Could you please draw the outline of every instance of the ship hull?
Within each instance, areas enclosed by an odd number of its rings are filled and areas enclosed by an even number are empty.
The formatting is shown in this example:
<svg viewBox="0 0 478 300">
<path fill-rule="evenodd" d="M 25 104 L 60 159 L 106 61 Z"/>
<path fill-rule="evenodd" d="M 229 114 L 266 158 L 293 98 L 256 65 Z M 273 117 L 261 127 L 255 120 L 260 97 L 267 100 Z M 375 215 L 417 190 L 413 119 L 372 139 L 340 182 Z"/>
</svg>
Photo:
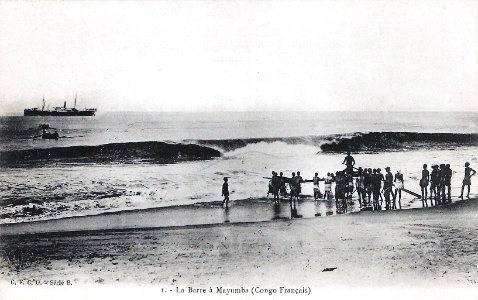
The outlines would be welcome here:
<svg viewBox="0 0 478 300">
<path fill-rule="evenodd" d="M 24 110 L 24 116 L 93 116 L 95 115 L 95 111 L 70 111 L 66 112 L 48 111 L 40 111 L 28 110 Z"/>
<path fill-rule="evenodd" d="M 24 110 L 24 116 L 49 116 L 51 112 L 49 111 L 42 111 L 36 110 L 38 111 L 32 110 Z"/>
</svg>

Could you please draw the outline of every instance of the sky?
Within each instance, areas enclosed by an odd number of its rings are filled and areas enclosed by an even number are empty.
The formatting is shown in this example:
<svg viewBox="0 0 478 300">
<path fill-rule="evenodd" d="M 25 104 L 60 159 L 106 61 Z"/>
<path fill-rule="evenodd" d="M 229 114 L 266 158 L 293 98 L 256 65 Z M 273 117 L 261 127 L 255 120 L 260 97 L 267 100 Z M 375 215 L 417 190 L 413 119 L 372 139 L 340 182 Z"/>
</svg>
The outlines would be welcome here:
<svg viewBox="0 0 478 300">
<path fill-rule="evenodd" d="M 50 1 L 0 2 L 0 115 L 22 113 L 24 108 L 40 106 L 42 97 L 52 106 L 60 106 L 65 99 L 72 105 L 76 93 L 78 100 L 77 108 L 96 107 L 101 111 L 342 111 L 478 111 L 478 1 L 450 0 L 419 1 L 377 0 L 266 1 L 242 0 L 194 1 L 80 1 L 68 2 Z"/>
</svg>

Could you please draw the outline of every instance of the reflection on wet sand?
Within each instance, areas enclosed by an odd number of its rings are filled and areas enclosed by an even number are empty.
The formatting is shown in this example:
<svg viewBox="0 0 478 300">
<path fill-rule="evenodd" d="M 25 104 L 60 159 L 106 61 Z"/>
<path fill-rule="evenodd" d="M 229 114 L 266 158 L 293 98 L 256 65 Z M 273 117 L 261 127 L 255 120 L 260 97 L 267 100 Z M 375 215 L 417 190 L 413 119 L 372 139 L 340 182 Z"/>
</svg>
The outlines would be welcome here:
<svg viewBox="0 0 478 300">
<path fill-rule="evenodd" d="M 219 201 L 209 203 L 198 203 L 191 205 L 175 206 L 160 208 L 114 212 L 96 215 L 32 222 L 0 225 L 0 229 L 3 235 L 27 233 L 55 232 L 101 230 L 139 228 L 168 227 L 174 227 L 228 223 L 257 222 L 295 218 L 299 217 L 306 218 L 314 218 L 318 216 L 329 216 L 337 213 L 334 199 L 315 201 L 309 197 L 298 199 L 296 211 L 290 211 L 290 203 L 288 199 L 283 199 L 277 206 L 266 198 L 231 201 L 230 207 L 226 209 L 221 206 Z M 354 204 L 349 211 L 356 210 Z"/>
</svg>

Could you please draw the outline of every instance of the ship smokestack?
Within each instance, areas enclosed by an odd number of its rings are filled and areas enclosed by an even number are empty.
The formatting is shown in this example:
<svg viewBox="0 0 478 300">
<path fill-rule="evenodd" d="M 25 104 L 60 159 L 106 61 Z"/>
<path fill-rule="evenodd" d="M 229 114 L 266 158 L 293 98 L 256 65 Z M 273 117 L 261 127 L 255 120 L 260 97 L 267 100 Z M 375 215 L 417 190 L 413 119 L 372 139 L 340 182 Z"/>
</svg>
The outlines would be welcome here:
<svg viewBox="0 0 478 300">
<path fill-rule="evenodd" d="M 64 108 L 66 108 L 66 101 L 64 101 Z"/>
</svg>

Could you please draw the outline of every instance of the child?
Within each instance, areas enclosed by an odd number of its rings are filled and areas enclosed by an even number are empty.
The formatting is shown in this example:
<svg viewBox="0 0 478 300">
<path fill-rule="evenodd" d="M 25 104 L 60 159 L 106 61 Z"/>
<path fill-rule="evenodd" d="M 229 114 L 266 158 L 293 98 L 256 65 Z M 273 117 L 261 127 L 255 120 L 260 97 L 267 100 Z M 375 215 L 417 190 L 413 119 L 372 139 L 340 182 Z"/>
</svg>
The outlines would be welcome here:
<svg viewBox="0 0 478 300">
<path fill-rule="evenodd" d="M 229 195 L 228 184 L 228 178 L 226 177 L 224 177 L 224 182 L 222 188 L 222 196 L 224 196 L 224 201 L 223 199 L 222 205 L 223 207 L 228 208 Z"/>
<path fill-rule="evenodd" d="M 467 197 L 468 199 L 469 197 L 471 182 L 471 177 L 476 174 L 476 171 L 470 167 L 470 163 L 466 161 L 465 166 L 465 175 L 463 181 L 462 189 L 461 190 L 461 194 L 460 198 L 463 199 L 463 194 L 465 186 L 468 186 L 468 190 Z"/>
</svg>

